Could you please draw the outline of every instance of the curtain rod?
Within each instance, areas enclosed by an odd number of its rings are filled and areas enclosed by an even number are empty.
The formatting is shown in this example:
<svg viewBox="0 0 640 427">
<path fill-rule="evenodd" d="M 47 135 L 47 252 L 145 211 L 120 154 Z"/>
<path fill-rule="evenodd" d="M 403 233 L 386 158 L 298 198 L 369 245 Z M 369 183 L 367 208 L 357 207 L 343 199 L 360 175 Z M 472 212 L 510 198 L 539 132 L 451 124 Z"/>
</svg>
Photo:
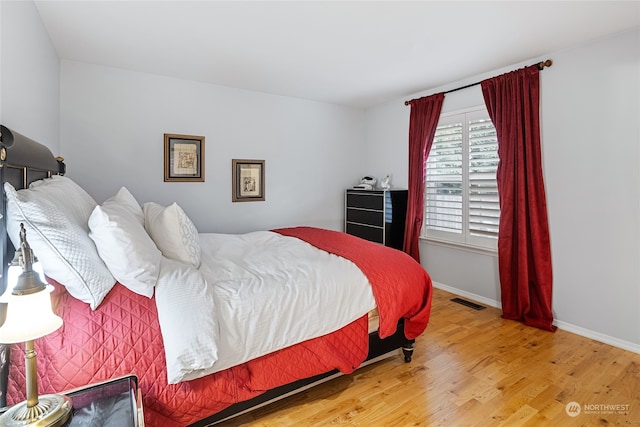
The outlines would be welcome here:
<svg viewBox="0 0 640 427">
<path fill-rule="evenodd" d="M 551 59 L 547 59 L 547 60 L 539 62 L 540 63 L 535 64 L 539 70 L 543 70 L 546 67 L 550 67 L 553 63 Z M 475 83 L 474 83 L 463 86 L 453 89 L 448 90 L 444 92 L 445 94 L 457 91 L 471 87 L 481 84 L 481 82 L 477 82 Z M 409 105 L 411 101 L 405 101 L 404 103 L 405 105 Z"/>
</svg>

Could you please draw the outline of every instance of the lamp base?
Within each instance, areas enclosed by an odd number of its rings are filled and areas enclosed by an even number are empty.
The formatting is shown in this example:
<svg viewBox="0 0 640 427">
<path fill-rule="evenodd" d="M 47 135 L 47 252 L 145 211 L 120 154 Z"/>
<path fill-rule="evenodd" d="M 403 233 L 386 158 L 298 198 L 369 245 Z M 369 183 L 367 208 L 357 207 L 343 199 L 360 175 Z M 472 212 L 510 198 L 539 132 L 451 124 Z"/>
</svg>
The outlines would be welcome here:
<svg viewBox="0 0 640 427">
<path fill-rule="evenodd" d="M 38 404 L 32 407 L 28 407 L 26 401 L 20 403 L 12 407 L 3 414 L 0 418 L 0 426 L 13 427 L 22 427 L 26 426 L 33 427 L 60 427 L 68 420 L 71 413 L 72 405 L 69 397 L 60 395 L 49 394 L 38 396 Z"/>
</svg>

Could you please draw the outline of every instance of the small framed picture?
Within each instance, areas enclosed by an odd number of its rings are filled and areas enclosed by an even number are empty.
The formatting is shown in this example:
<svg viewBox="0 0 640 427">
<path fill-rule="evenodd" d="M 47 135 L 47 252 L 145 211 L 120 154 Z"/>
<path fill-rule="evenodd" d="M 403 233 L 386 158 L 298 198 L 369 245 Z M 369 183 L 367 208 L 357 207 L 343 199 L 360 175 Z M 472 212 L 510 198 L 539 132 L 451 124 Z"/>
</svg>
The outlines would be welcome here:
<svg viewBox="0 0 640 427">
<path fill-rule="evenodd" d="M 248 160 L 232 159 L 232 202 L 257 201 L 265 201 L 265 160 Z"/>
<path fill-rule="evenodd" d="M 204 182 L 205 136 L 197 136 L 173 134 L 164 134 L 164 182 Z"/>
</svg>

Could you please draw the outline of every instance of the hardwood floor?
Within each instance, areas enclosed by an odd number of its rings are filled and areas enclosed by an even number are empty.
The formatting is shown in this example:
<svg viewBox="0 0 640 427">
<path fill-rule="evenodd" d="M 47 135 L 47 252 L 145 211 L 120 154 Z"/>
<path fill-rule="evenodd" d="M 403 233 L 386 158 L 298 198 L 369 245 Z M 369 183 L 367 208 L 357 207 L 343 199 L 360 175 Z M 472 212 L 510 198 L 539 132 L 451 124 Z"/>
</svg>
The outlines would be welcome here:
<svg viewBox="0 0 640 427">
<path fill-rule="evenodd" d="M 351 375 L 341 377 L 238 418 L 226 424 L 230 426 L 457 426 L 640 426 L 640 355 L 591 340 L 562 330 L 552 333 L 525 326 L 517 322 L 501 319 L 499 310 L 489 307 L 479 311 L 449 301 L 454 295 L 435 288 L 431 320 L 426 332 L 417 340 L 414 359 L 406 365 L 399 355 L 361 369 Z"/>
</svg>

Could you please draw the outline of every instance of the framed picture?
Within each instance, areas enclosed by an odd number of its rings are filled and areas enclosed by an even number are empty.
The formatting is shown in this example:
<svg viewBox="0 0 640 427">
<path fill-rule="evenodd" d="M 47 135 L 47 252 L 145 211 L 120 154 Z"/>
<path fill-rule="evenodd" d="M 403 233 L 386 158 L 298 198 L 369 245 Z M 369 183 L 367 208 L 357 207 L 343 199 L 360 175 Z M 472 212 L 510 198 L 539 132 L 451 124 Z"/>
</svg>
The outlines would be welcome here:
<svg viewBox="0 0 640 427">
<path fill-rule="evenodd" d="M 164 134 L 164 182 L 204 182 L 205 136 L 197 136 L 173 134 Z"/>
<path fill-rule="evenodd" d="M 246 160 L 232 159 L 232 202 L 255 201 L 265 201 L 265 160 Z"/>
</svg>

